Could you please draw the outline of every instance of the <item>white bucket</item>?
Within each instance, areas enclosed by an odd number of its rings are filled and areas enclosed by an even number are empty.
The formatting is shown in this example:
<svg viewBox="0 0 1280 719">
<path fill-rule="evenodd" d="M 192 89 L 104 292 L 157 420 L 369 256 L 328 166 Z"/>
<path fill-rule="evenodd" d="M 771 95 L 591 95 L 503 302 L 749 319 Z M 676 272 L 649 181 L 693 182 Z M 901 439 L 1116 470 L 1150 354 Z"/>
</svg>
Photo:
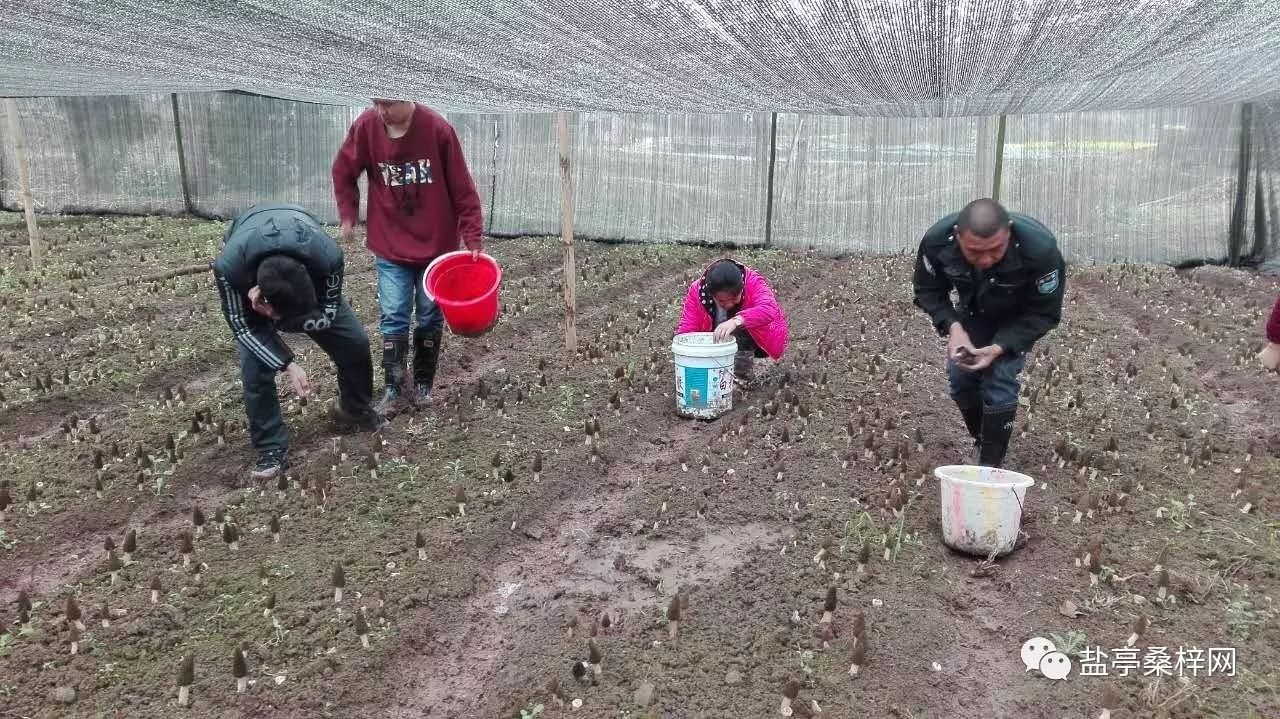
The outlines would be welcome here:
<svg viewBox="0 0 1280 719">
<path fill-rule="evenodd" d="M 936 468 L 934 474 L 940 481 L 942 530 L 944 543 L 958 551 L 983 556 L 1007 554 L 1013 550 L 1018 536 L 1026 490 L 1034 484 L 1034 479 L 1026 475 L 1007 470 L 971 465 L 951 465 Z"/>
<path fill-rule="evenodd" d="M 677 411 L 682 416 L 704 419 L 715 419 L 732 409 L 734 355 L 737 351 L 737 341 L 715 342 L 712 332 L 695 332 L 677 335 L 672 341 L 676 386 L 675 392 Z"/>
</svg>

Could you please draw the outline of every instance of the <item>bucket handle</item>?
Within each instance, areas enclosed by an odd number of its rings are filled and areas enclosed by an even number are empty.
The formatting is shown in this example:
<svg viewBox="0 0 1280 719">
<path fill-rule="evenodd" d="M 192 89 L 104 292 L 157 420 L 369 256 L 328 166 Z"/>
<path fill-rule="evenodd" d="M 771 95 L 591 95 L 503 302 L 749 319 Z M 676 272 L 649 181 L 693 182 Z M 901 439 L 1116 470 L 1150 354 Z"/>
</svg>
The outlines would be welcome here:
<svg viewBox="0 0 1280 719">
<path fill-rule="evenodd" d="M 1009 489 L 1019 506 L 1020 510 L 1020 518 L 1025 512 L 1025 507 L 1023 502 L 1021 498 L 1018 494 L 1016 490 L 1016 486 L 1010 484 Z"/>
<path fill-rule="evenodd" d="M 1025 509 L 1024 504 L 1021 498 L 1017 492 L 1017 487 L 1014 485 L 1010 485 L 1009 488 L 1010 491 L 1019 505 L 1020 513 L 1020 517 L 1025 513 Z"/>
<path fill-rule="evenodd" d="M 448 252 L 438 256 L 430 263 L 422 273 L 421 288 L 424 294 L 433 304 L 437 301 L 430 291 L 427 281 L 427 277 L 430 273 L 431 269 L 438 263 L 446 258 L 459 255 L 470 255 L 470 250 L 459 250 Z"/>
<path fill-rule="evenodd" d="M 1009 488 L 1019 506 L 1020 512 L 1020 516 L 1025 513 L 1025 508 L 1022 500 L 1017 493 L 1017 489 L 1016 485 L 1010 485 Z"/>
</svg>

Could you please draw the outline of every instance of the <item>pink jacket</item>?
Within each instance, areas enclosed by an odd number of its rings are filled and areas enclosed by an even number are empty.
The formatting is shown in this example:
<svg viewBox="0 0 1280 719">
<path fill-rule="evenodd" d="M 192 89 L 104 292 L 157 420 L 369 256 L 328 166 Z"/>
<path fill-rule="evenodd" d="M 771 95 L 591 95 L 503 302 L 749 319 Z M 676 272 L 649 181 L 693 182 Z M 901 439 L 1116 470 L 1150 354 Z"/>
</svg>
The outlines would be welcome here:
<svg viewBox="0 0 1280 719">
<path fill-rule="evenodd" d="M 1269 342 L 1273 343 L 1280 344 L 1280 298 L 1278 298 L 1271 313 L 1266 329 L 1266 335 Z"/>
<path fill-rule="evenodd" d="M 773 359 L 780 359 L 786 348 L 789 337 L 789 328 L 786 318 L 771 289 L 763 277 L 752 269 L 744 266 L 745 279 L 742 303 L 736 316 L 741 318 L 744 327 L 760 348 Z M 691 284 L 687 293 L 681 321 L 675 334 L 690 332 L 709 332 L 713 330 L 713 313 L 715 308 L 713 298 L 702 291 L 704 277 L 700 277 Z"/>
</svg>

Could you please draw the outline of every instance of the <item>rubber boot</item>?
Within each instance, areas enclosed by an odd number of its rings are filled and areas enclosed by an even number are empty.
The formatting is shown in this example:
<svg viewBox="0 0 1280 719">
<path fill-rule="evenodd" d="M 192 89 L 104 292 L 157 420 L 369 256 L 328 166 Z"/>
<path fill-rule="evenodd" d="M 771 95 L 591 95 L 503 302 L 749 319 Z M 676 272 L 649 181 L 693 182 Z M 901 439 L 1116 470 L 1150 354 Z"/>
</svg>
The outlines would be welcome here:
<svg viewBox="0 0 1280 719">
<path fill-rule="evenodd" d="M 419 328 L 414 331 L 413 340 L 414 353 L 413 360 L 414 400 L 416 405 L 423 406 L 430 402 L 430 393 L 432 389 L 437 369 L 442 337 L 442 330 L 427 330 Z"/>
<path fill-rule="evenodd" d="M 976 447 L 978 446 L 981 440 L 983 421 L 983 410 L 980 404 L 970 406 L 965 406 L 957 405 L 961 413 L 968 432 L 973 439 Z"/>
<path fill-rule="evenodd" d="M 979 454 L 979 465 L 998 468 L 1002 466 L 1004 459 L 1014 427 L 1017 405 L 1008 408 L 988 409 L 982 415 L 982 433 Z"/>
<path fill-rule="evenodd" d="M 754 354 L 752 350 L 740 350 L 736 352 L 734 359 L 734 374 L 735 378 L 745 385 L 749 385 L 754 379 Z"/>
<path fill-rule="evenodd" d="M 406 361 L 408 354 L 408 338 L 404 336 L 384 336 L 382 366 L 384 371 L 385 383 L 384 395 L 374 408 L 379 415 L 392 416 L 398 408 L 404 389 L 407 374 L 406 369 Z"/>
</svg>

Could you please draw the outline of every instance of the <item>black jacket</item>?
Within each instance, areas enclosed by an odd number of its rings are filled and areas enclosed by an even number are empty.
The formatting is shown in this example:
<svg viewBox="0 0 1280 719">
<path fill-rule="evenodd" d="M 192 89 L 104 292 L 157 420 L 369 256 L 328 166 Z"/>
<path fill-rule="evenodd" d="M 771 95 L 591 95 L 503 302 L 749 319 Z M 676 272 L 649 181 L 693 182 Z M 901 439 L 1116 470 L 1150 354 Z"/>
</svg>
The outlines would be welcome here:
<svg viewBox="0 0 1280 719">
<path fill-rule="evenodd" d="M 289 204 L 264 204 L 254 206 L 236 218 L 227 230 L 222 251 L 212 266 L 220 294 L 223 312 L 236 340 L 268 366 L 280 371 L 292 361 L 293 354 L 277 332 L 311 332 L 327 329 L 341 306 L 344 262 L 341 247 L 325 232 L 319 219 L 301 207 Z M 251 310 L 247 293 L 256 283 L 257 267 L 263 259 L 276 254 L 285 254 L 299 261 L 307 268 L 316 289 L 319 308 L 309 315 L 273 321 Z"/>
<path fill-rule="evenodd" d="M 1028 352 L 1034 343 L 1060 323 L 1066 281 L 1066 267 L 1053 235 L 1044 225 L 1025 215 L 1011 212 L 1012 234 L 1004 259 L 987 271 L 978 271 L 965 260 L 953 234 L 959 212 L 942 219 L 926 232 L 920 244 L 913 277 L 915 304 L 927 312 L 940 335 L 947 336 L 952 322 L 959 321 L 977 348 L 995 344 L 1014 355 Z M 957 291 L 959 306 L 953 304 L 950 292 Z"/>
</svg>

